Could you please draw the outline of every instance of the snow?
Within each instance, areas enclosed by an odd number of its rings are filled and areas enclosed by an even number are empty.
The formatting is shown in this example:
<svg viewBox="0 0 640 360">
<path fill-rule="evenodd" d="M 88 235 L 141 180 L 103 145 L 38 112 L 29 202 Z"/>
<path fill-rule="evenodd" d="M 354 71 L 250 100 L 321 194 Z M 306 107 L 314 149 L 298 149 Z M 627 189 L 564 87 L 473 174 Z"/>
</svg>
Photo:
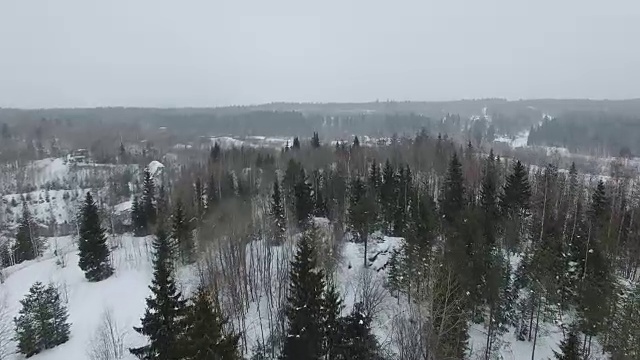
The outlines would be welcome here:
<svg viewBox="0 0 640 360">
<path fill-rule="evenodd" d="M 156 177 L 159 173 L 165 166 L 161 163 L 159 161 L 153 160 L 147 166 L 152 177 Z"/>
<path fill-rule="evenodd" d="M 238 148 L 243 146 L 244 144 L 245 143 L 241 140 L 226 136 L 223 136 L 219 137 L 212 137 L 211 140 L 213 144 L 218 143 L 221 148 L 223 149 Z"/>
<path fill-rule="evenodd" d="M 114 212 L 117 214 L 125 212 L 130 211 L 132 207 L 132 201 L 130 200 L 118 204 L 114 206 Z"/>
<path fill-rule="evenodd" d="M 494 142 L 498 142 L 507 143 L 510 147 L 514 148 L 527 147 L 528 138 L 530 130 L 526 130 L 521 132 L 514 136 L 500 136 L 495 139 Z"/>
<path fill-rule="evenodd" d="M 42 258 L 26 262 L 3 270 L 6 282 L 0 286 L 0 293 L 6 294 L 10 317 L 16 316 L 20 308 L 19 303 L 34 282 L 40 281 L 45 284 L 52 283 L 60 290 L 63 299 L 68 299 L 69 321 L 71 325 L 71 334 L 69 342 L 31 357 L 35 360 L 87 359 L 87 351 L 95 330 L 99 327 L 103 310 L 110 309 L 121 331 L 126 331 L 125 348 L 144 344 L 145 339 L 132 330 L 133 325 L 137 327 L 146 307 L 145 299 L 149 294 L 149 287 L 152 276 L 149 252 L 151 238 L 124 237 L 111 240 L 122 245 L 112 252 L 113 262 L 116 271 L 113 277 L 98 283 L 90 283 L 84 278 L 84 274 L 78 267 L 78 257 L 71 237 L 49 238 L 49 250 Z M 56 264 L 61 256 L 66 258 L 66 266 L 62 267 Z M 17 360 L 23 357 L 11 354 L 7 360 Z M 56 241 L 59 257 L 53 256 Z M 126 354 L 124 359 L 136 359 L 132 355 Z"/>
</svg>

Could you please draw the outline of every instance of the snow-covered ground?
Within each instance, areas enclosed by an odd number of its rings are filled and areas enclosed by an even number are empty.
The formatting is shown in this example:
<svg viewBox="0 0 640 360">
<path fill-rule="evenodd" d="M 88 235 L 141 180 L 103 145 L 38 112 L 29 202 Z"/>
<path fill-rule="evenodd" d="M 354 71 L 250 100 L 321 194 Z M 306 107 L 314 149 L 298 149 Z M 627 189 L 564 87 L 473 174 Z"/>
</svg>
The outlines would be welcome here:
<svg viewBox="0 0 640 360">
<path fill-rule="evenodd" d="M 88 283 L 78 265 L 77 249 L 71 237 L 49 238 L 49 248 L 44 257 L 4 269 L 5 283 L 0 285 L 0 294 L 6 295 L 6 301 L 9 311 L 9 320 L 18 314 L 20 307 L 19 301 L 23 298 L 33 283 L 37 281 L 54 284 L 59 290 L 67 304 L 71 326 L 71 336 L 68 342 L 33 357 L 34 360 L 53 360 L 86 359 L 92 338 L 101 321 L 103 311 L 109 309 L 117 323 L 120 331 L 125 332 L 125 347 L 144 344 L 144 339 L 132 330 L 132 326 L 139 326 L 139 322 L 145 308 L 145 298 L 150 292 L 148 286 L 153 276 L 150 261 L 150 238 L 137 238 L 126 236 L 112 240 L 122 246 L 112 252 L 114 266 L 116 270 L 115 275 L 99 283 Z M 11 355 L 8 360 L 21 359 L 19 355 Z M 58 256 L 54 256 L 55 243 L 57 243 Z M 63 258 L 66 263 L 64 267 L 59 264 Z M 136 359 L 127 354 L 124 359 Z"/>
</svg>

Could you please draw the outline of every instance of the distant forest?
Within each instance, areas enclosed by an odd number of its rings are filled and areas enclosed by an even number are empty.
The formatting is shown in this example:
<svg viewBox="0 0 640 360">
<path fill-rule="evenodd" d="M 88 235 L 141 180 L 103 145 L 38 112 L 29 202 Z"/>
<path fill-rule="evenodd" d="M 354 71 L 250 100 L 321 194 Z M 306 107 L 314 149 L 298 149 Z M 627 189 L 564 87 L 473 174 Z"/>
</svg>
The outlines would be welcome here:
<svg viewBox="0 0 640 360">
<path fill-rule="evenodd" d="M 547 118 L 538 126 L 532 127 L 528 140 L 528 145 L 540 145 L 564 147 L 573 152 L 589 153 L 595 155 L 604 155 L 628 157 L 640 155 L 640 118 L 605 112 L 582 112 L 570 112 L 553 119 Z"/>
</svg>

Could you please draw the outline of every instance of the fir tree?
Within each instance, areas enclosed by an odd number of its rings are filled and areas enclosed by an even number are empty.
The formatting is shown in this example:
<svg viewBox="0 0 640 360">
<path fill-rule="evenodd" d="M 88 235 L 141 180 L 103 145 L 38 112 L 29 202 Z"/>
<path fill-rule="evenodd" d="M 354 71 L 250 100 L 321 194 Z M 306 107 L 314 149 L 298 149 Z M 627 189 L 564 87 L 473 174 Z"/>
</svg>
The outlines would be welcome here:
<svg viewBox="0 0 640 360">
<path fill-rule="evenodd" d="M 43 245 L 38 235 L 37 226 L 33 219 L 26 203 L 27 202 L 23 202 L 23 209 L 16 236 L 16 241 L 13 249 L 15 261 L 17 264 L 27 260 L 31 260 L 41 255 Z"/>
<path fill-rule="evenodd" d="M 18 351 L 28 357 L 67 342 L 70 334 L 70 325 L 67 321 L 68 316 L 67 311 L 60 298 L 58 291 L 51 285 L 45 287 L 41 282 L 36 282 L 31 287 L 28 293 L 24 299 L 20 301 L 22 308 L 14 321 L 16 329 L 16 335 L 15 339 L 18 343 Z"/>
<path fill-rule="evenodd" d="M 206 200 L 207 198 L 206 204 L 207 212 L 211 212 L 219 201 L 220 198 L 218 186 L 216 182 L 213 173 L 209 178 L 208 185 L 207 183 Z"/>
<path fill-rule="evenodd" d="M 175 243 L 175 248 L 180 259 L 183 264 L 189 264 L 194 262 L 194 243 L 191 229 L 188 219 L 187 221 L 182 201 L 178 198 L 172 218 L 171 237 Z"/>
<path fill-rule="evenodd" d="M 230 334 L 226 334 L 224 327 L 228 320 L 223 317 L 216 303 L 211 299 L 210 295 L 204 286 L 200 285 L 192 299 L 190 304 L 187 309 L 184 323 L 185 325 L 183 344 L 184 351 L 181 358 L 185 360 L 240 360 L 238 345 L 240 339 L 240 335 Z"/>
<path fill-rule="evenodd" d="M 292 147 L 293 150 L 299 150 L 300 148 L 300 142 L 298 137 L 294 137 Z"/>
<path fill-rule="evenodd" d="M 270 206 L 270 215 L 273 221 L 272 226 L 273 234 L 276 244 L 282 244 L 284 241 L 287 227 L 286 220 L 285 210 L 283 204 L 282 197 L 278 180 L 276 179 L 274 182 L 273 189 L 272 198 Z"/>
<path fill-rule="evenodd" d="M 88 191 L 81 211 L 81 215 L 80 235 L 78 243 L 79 257 L 79 268 L 85 272 L 85 277 L 91 282 L 96 282 L 101 281 L 111 276 L 114 270 L 110 262 L 110 251 L 107 244 L 107 237 L 104 230 L 101 225 L 97 207 L 90 193 Z"/>
<path fill-rule="evenodd" d="M 197 177 L 194 186 L 194 200 L 196 211 L 197 217 L 201 218 L 204 214 L 205 210 L 205 193 L 204 186 L 200 177 Z"/>
<path fill-rule="evenodd" d="M 348 212 L 348 219 L 350 227 L 356 241 L 364 243 L 364 265 L 366 268 L 366 264 L 368 241 L 368 236 L 371 233 L 376 222 L 376 204 L 371 192 L 367 189 L 365 181 L 359 177 L 354 177 L 351 185 L 350 198 L 350 204 Z"/>
<path fill-rule="evenodd" d="M 319 137 L 318 132 L 314 132 L 311 140 L 311 144 L 314 149 L 316 149 L 320 147 L 321 145 Z"/>
<path fill-rule="evenodd" d="M 180 345 L 183 329 L 183 322 L 185 310 L 185 301 L 176 287 L 170 242 L 164 231 L 161 227 L 153 243 L 154 255 L 153 265 L 154 269 L 154 278 L 150 287 L 152 295 L 146 299 L 147 308 L 144 315 L 141 319 L 141 327 L 134 327 L 135 331 L 149 338 L 149 344 L 138 348 L 129 349 L 130 353 L 141 359 L 149 360 L 150 359 L 177 360 L 182 358 L 183 350 Z"/>
<path fill-rule="evenodd" d="M 555 359 L 560 360 L 581 360 L 582 356 L 580 350 L 580 343 L 577 332 L 573 330 L 569 332 L 569 333 L 567 338 L 563 340 L 560 344 L 560 348 L 558 352 L 554 351 Z"/>
<path fill-rule="evenodd" d="M 289 293 L 285 310 L 288 324 L 288 329 L 281 355 L 281 360 L 317 360 L 321 358 L 323 351 L 324 334 L 323 327 L 324 314 L 323 309 L 324 302 L 322 297 L 325 284 L 323 272 L 318 267 L 315 253 L 314 244 L 317 240 L 317 229 L 312 225 L 303 235 L 298 245 L 295 257 L 291 264 Z"/>
</svg>

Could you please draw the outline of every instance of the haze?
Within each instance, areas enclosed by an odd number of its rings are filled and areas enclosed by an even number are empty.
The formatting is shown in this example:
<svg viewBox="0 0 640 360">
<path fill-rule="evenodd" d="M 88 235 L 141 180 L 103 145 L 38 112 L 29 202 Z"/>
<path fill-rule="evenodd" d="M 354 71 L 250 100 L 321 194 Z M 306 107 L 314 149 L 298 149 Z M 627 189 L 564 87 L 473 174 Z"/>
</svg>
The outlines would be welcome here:
<svg viewBox="0 0 640 360">
<path fill-rule="evenodd" d="M 635 1 L 567 0 L 506 1 L 490 0 L 429 1 L 335 0 L 310 1 L 292 0 L 203 1 L 131 0 L 90 1 L 86 0 L 1 0 L 0 5 L 0 107 L 185 106 L 212 106 L 286 101 L 307 102 L 393 100 L 439 100 L 488 97 L 525 98 L 631 98 L 640 97 L 640 55 L 635 43 L 640 33 L 640 5 Z"/>
</svg>

